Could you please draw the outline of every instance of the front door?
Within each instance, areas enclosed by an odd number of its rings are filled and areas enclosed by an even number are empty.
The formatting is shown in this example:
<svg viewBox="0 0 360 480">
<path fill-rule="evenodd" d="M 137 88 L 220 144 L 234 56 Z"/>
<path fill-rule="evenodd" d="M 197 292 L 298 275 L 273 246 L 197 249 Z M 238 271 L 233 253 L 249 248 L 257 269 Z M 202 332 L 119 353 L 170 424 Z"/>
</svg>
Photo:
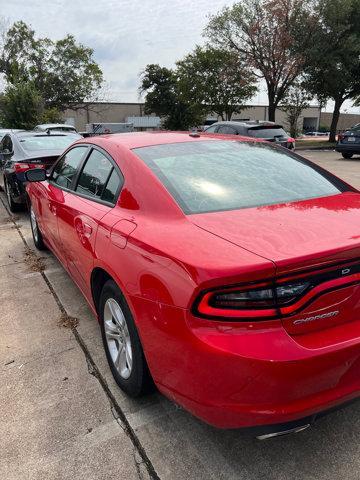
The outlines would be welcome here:
<svg viewBox="0 0 360 480">
<path fill-rule="evenodd" d="M 88 150 L 88 146 L 76 146 L 63 155 L 56 164 L 51 174 L 50 181 L 42 182 L 41 187 L 43 191 L 39 197 L 41 200 L 38 208 L 41 209 L 39 217 L 39 226 L 45 237 L 50 247 L 62 262 L 66 262 L 66 256 L 59 236 L 58 225 L 58 215 L 61 210 L 72 184 L 75 179 L 75 175 L 85 155 Z"/>
</svg>

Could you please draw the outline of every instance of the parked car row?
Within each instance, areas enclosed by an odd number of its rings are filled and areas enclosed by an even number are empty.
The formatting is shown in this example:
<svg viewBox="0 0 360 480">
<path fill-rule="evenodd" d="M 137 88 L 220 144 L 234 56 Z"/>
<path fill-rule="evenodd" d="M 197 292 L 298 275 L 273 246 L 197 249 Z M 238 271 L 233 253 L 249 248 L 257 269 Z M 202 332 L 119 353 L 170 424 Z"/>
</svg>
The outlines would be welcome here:
<svg viewBox="0 0 360 480">
<path fill-rule="evenodd" d="M 5 191 L 9 208 L 13 213 L 26 204 L 25 179 L 25 172 L 30 169 L 37 168 L 45 168 L 48 172 L 58 158 L 68 146 L 82 137 L 75 132 L 64 132 L 48 129 L 44 131 L 37 129 L 33 131 L 9 130 L 3 131 L 4 135 L 0 143 L 0 187 Z"/>
<path fill-rule="evenodd" d="M 80 288 L 100 323 L 105 352 L 115 380 L 126 393 L 133 396 L 144 394 L 154 382 L 160 391 L 206 422 L 221 428 L 250 428 L 263 438 L 302 430 L 310 426 L 317 417 L 360 396 L 360 239 L 360 195 L 358 191 L 326 171 L 289 150 L 258 138 L 260 128 L 255 128 L 253 140 L 216 133 L 127 133 L 81 139 L 66 149 L 52 168 L 32 168 L 25 173 L 30 204 L 31 225 L 35 247 L 51 249 Z M 18 132 L 17 142 L 38 142 Z"/>
</svg>

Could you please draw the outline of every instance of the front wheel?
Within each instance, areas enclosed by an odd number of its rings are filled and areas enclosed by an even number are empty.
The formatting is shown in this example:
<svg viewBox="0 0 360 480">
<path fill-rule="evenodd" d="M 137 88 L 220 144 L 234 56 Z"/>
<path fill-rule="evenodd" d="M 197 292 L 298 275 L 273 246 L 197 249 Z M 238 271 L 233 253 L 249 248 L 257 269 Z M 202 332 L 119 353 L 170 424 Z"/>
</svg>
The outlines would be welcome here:
<svg viewBox="0 0 360 480">
<path fill-rule="evenodd" d="M 46 250 L 46 247 L 44 243 L 42 235 L 38 226 L 38 224 L 34 210 L 32 205 L 30 203 L 30 221 L 33 239 L 34 244 L 37 249 L 40 250 Z"/>
<path fill-rule="evenodd" d="M 350 159 L 354 156 L 352 155 L 354 154 L 345 152 L 343 154 L 342 152 L 342 157 L 346 159 Z"/>
<path fill-rule="evenodd" d="M 112 280 L 108 280 L 104 286 L 101 295 L 99 309 L 103 342 L 108 362 L 113 375 L 116 382 L 122 390 L 132 397 L 138 397 L 148 392 L 152 386 L 152 382 L 136 327 L 131 313 L 125 299 L 117 285 Z"/>
</svg>

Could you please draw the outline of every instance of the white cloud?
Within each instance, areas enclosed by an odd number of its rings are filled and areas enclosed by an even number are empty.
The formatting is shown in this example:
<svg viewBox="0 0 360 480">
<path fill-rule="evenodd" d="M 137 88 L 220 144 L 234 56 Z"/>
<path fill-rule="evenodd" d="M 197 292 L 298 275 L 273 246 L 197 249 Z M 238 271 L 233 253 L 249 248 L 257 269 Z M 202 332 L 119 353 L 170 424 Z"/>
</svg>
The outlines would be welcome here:
<svg viewBox="0 0 360 480">
<path fill-rule="evenodd" d="M 96 0 L 54 0 L 50 2 L 43 0 L 13 0 L 2 5 L 1 14 L 11 21 L 22 20 L 31 25 L 39 36 L 47 36 L 53 39 L 61 38 L 68 33 L 72 34 L 81 42 L 93 48 L 95 58 L 103 70 L 105 79 L 110 86 L 109 97 L 115 101 L 138 101 L 139 72 L 149 63 L 157 63 L 170 67 L 197 44 L 202 42 L 202 31 L 207 22 L 207 16 L 216 12 L 226 5 L 231 5 L 235 1 L 227 0 L 199 0 L 195 1 L 183 0 Z"/>
<path fill-rule="evenodd" d="M 58 39 L 69 33 L 73 34 L 77 40 L 94 49 L 94 57 L 101 67 L 108 86 L 107 100 L 129 102 L 138 101 L 139 72 L 149 63 L 158 63 L 164 66 L 170 67 L 185 54 L 192 50 L 196 43 L 203 43 L 202 32 L 207 23 L 208 15 L 216 13 L 224 6 L 233 4 L 236 0 L 80 0 L 14 0 L 8 1 L 2 0 L 0 15 L 5 17 L 11 22 L 22 20 L 31 25 L 38 35 Z M 260 92 L 253 99 L 253 104 L 267 104 L 266 88 L 261 84 Z M 355 108 L 347 103 L 344 109 L 352 113 L 360 113 L 360 107 Z"/>
</svg>

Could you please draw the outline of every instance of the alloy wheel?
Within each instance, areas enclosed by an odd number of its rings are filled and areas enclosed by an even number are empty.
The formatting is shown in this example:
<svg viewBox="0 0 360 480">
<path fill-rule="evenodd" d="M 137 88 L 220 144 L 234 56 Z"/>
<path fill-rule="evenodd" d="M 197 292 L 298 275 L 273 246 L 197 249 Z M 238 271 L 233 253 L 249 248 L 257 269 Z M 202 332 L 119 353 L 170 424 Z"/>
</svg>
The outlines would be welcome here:
<svg viewBox="0 0 360 480">
<path fill-rule="evenodd" d="M 113 363 L 120 376 L 125 379 L 129 378 L 131 374 L 133 362 L 133 354 L 130 336 L 128 328 L 124 314 L 120 306 L 116 300 L 110 297 L 106 302 L 104 308 L 104 327 L 106 340 L 109 352 Z"/>
<path fill-rule="evenodd" d="M 7 199 L 9 206 L 11 205 L 12 201 L 11 195 L 8 184 L 6 182 L 5 187 L 5 188 Z"/>
<path fill-rule="evenodd" d="M 30 218 L 32 230 L 35 242 L 38 242 L 39 235 L 38 234 L 38 227 L 36 218 L 35 213 L 32 207 L 31 206 L 30 214 Z"/>
</svg>

